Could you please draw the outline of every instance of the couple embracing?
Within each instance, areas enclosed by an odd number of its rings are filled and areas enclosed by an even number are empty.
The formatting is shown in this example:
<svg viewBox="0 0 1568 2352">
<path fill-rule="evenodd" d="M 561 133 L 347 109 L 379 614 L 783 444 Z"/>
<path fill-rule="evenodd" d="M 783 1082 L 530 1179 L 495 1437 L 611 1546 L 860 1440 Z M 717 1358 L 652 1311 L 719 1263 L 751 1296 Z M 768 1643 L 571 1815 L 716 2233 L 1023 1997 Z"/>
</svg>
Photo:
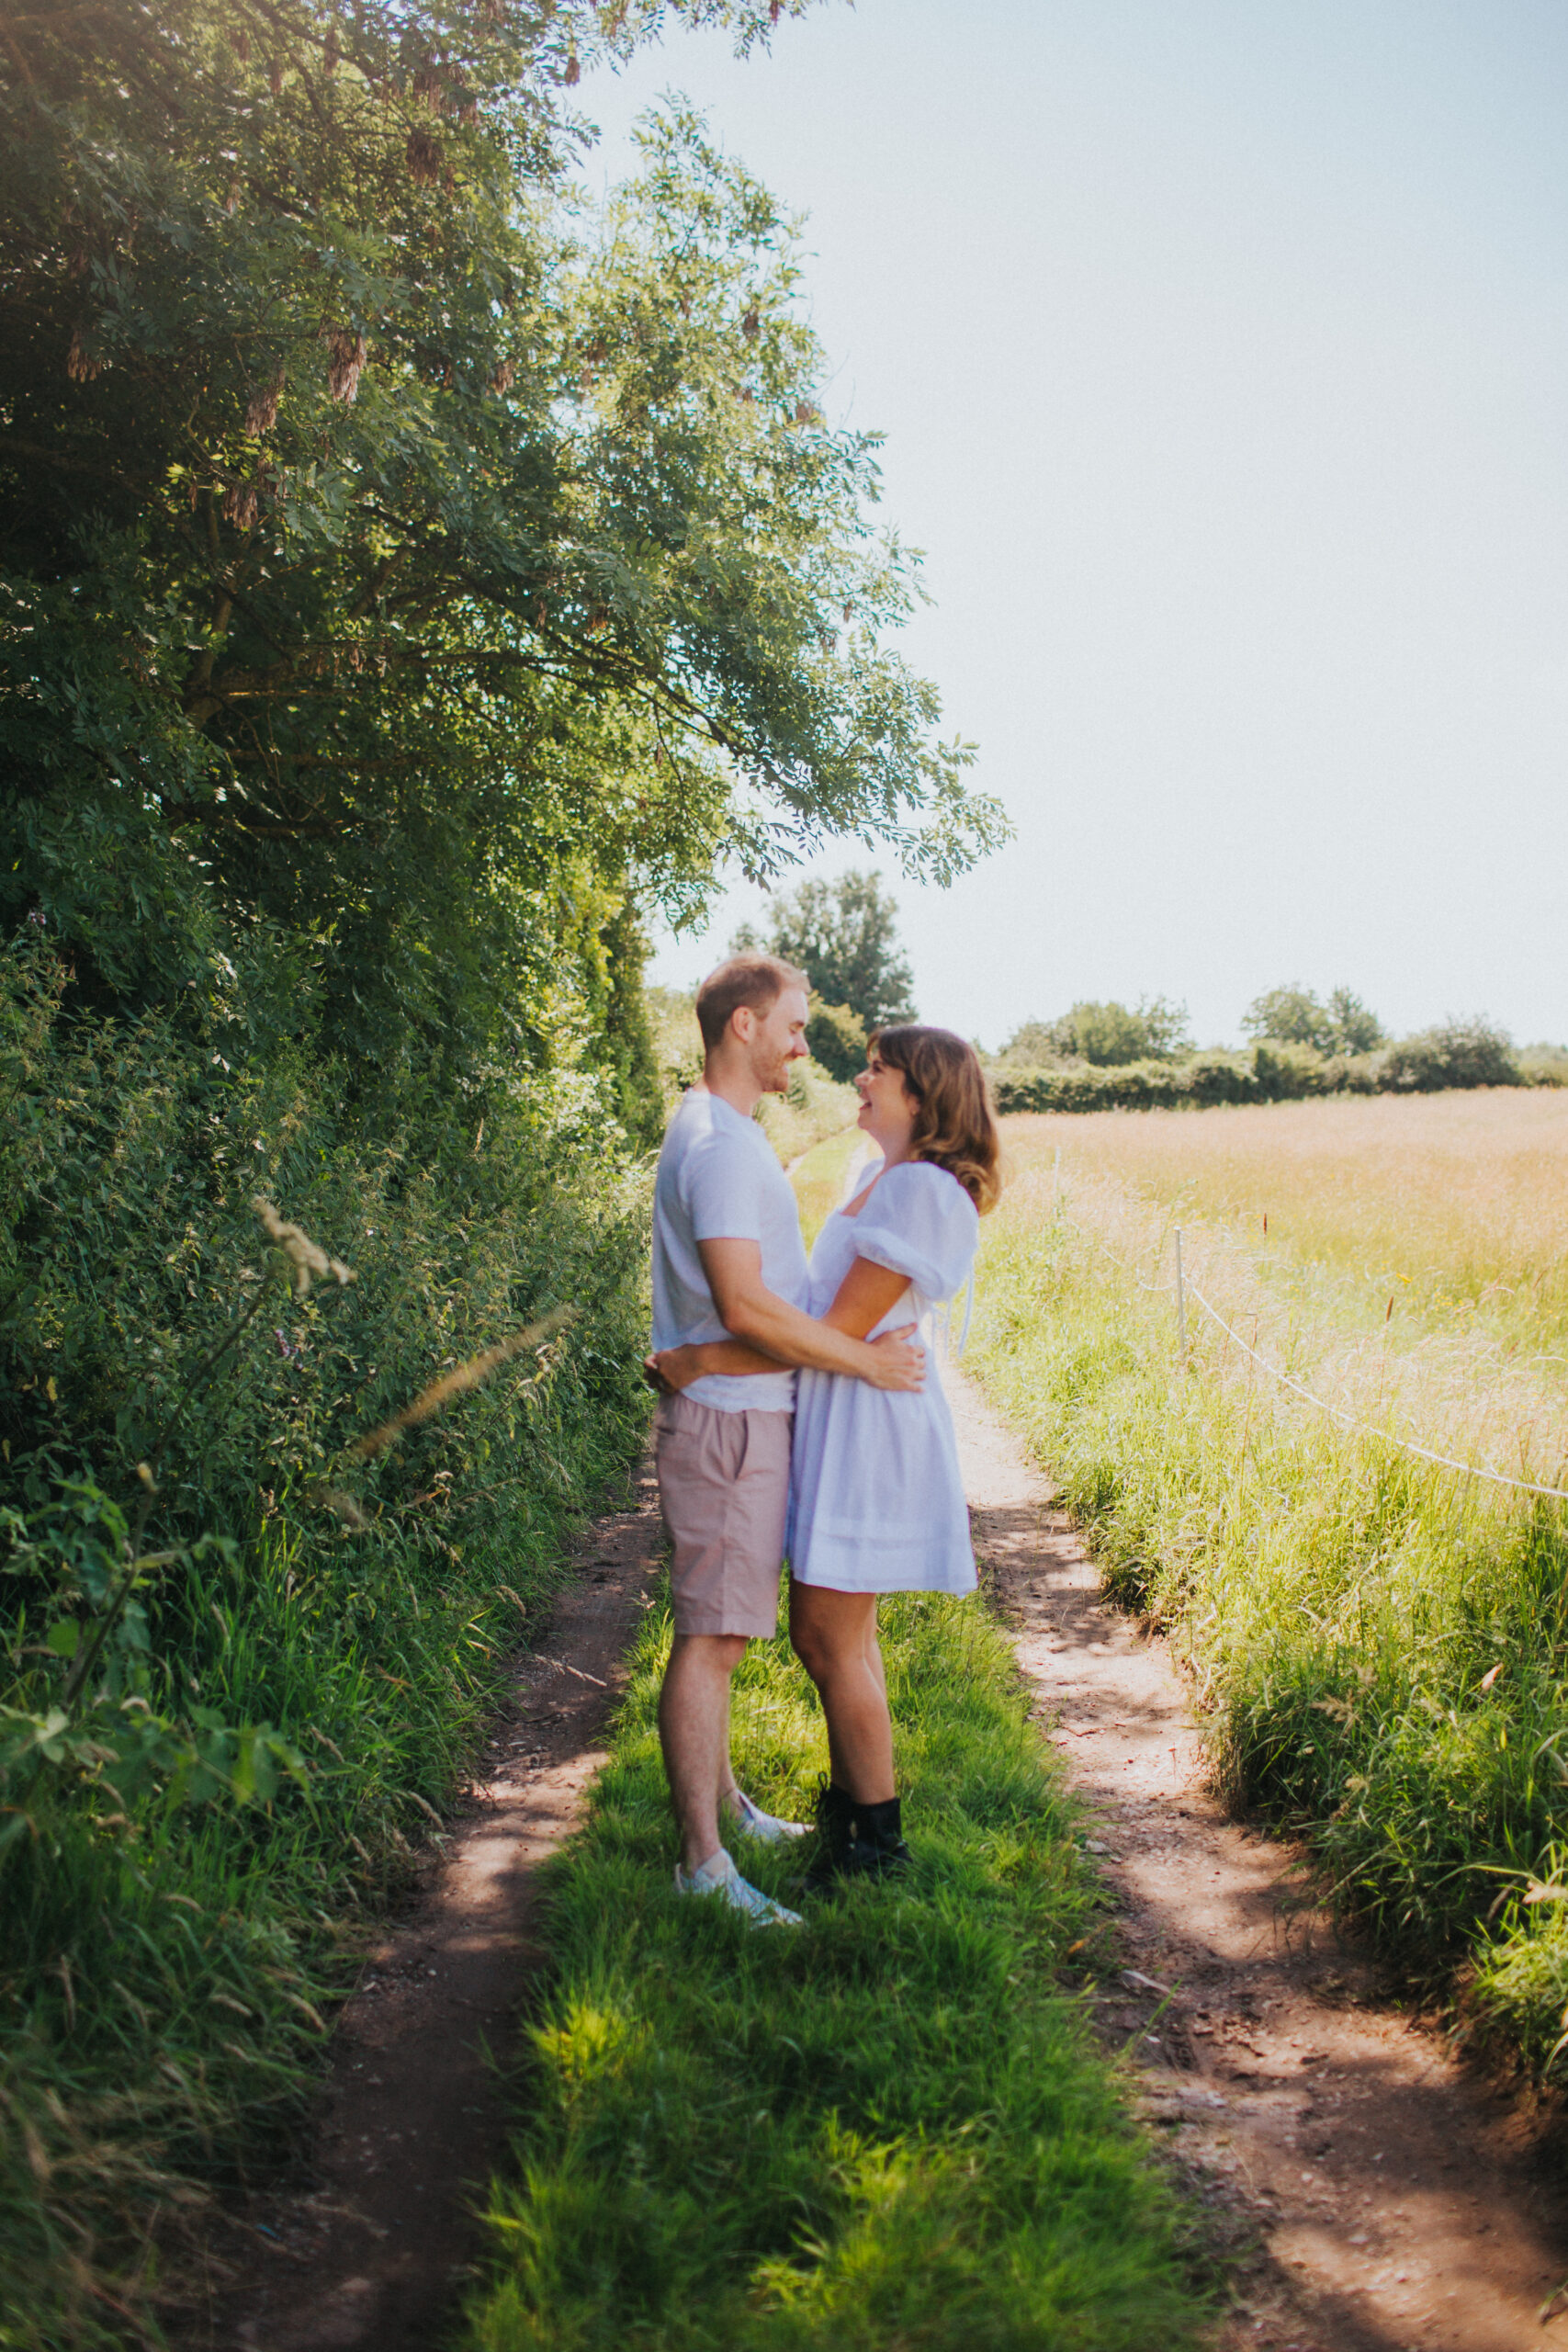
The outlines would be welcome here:
<svg viewBox="0 0 1568 2352">
<path fill-rule="evenodd" d="M 721 964 L 697 993 L 705 1068 L 673 1115 L 660 1158 L 654 1207 L 652 1374 L 660 1388 L 655 1450 L 661 1507 L 671 1543 L 674 1642 L 659 1707 L 661 1746 L 682 1842 L 677 1888 L 718 1896 L 761 1925 L 799 1923 L 739 1872 L 726 1842 L 735 1833 L 771 1844 L 805 1836 L 807 1826 L 766 1815 L 737 1784 L 729 1758 L 729 1682 L 749 1641 L 775 1634 L 780 1562 L 790 1557 L 790 1639 L 823 1702 L 831 1772 L 816 1808 L 820 1845 L 810 1880 L 894 1871 L 908 1863 L 894 1775 L 891 1724 L 876 1626 L 877 1595 L 899 1589 L 969 1593 L 976 1582 L 951 1416 L 919 1336 L 923 1317 L 970 1279 L 979 1216 L 998 1193 L 997 1126 L 974 1049 L 951 1032 L 911 1023 L 884 1029 L 870 1039 L 858 1125 L 882 1153 L 849 1203 L 827 1222 L 807 1264 L 793 1191 L 753 1114 L 763 1093 L 784 1091 L 791 1062 L 807 1055 L 807 976 L 777 958 L 748 954 Z"/>
</svg>

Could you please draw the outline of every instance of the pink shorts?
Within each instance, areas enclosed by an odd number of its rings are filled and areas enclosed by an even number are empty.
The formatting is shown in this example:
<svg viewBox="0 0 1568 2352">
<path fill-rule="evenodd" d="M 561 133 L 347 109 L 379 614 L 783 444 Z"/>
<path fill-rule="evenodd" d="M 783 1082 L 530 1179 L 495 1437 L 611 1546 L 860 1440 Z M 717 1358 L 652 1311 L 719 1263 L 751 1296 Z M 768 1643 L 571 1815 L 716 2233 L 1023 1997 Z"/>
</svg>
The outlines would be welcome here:
<svg viewBox="0 0 1568 2352">
<path fill-rule="evenodd" d="M 671 1582 L 675 1631 L 682 1634 L 726 1634 L 769 1639 L 776 1633 L 778 1591 L 786 1525 L 793 1414 L 778 1410 L 720 1411 L 681 1396 L 661 1398 L 656 1416 L 656 1463 L 662 1515 L 672 1550 Z"/>
</svg>

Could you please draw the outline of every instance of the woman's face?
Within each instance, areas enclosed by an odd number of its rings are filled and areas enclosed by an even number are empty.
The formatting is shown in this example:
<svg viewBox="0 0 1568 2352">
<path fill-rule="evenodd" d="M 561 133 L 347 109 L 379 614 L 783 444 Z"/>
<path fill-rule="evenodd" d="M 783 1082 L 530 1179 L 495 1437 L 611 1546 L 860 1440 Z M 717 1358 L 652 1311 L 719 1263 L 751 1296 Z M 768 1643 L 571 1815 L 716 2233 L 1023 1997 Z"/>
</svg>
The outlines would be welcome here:
<svg viewBox="0 0 1568 2352">
<path fill-rule="evenodd" d="M 892 1159 L 908 1150 L 918 1109 L 918 1099 L 908 1090 L 903 1072 L 873 1052 L 866 1067 L 854 1080 L 863 1102 L 857 1124 Z"/>
</svg>

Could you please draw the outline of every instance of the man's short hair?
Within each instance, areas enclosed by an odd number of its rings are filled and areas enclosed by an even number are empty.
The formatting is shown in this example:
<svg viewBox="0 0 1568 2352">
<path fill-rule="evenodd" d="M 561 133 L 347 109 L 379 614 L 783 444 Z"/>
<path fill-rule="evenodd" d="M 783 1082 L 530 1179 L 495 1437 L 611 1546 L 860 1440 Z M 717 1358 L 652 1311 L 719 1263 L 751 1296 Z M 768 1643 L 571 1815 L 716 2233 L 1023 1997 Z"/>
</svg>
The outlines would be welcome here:
<svg viewBox="0 0 1568 2352">
<path fill-rule="evenodd" d="M 728 958 L 705 978 L 696 994 L 695 1011 L 705 1050 L 711 1051 L 723 1036 L 734 1012 L 743 1007 L 761 1012 L 768 1011 L 785 989 L 795 988 L 809 991 L 809 978 L 804 971 L 773 956 L 746 953 Z"/>
</svg>

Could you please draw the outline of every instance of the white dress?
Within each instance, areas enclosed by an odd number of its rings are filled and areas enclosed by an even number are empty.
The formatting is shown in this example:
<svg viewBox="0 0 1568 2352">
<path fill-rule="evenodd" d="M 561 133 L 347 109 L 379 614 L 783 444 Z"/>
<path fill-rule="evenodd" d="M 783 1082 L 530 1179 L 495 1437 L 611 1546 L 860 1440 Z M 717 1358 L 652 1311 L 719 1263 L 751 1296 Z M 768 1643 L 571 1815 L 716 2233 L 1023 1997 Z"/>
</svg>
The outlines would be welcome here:
<svg viewBox="0 0 1568 2352">
<path fill-rule="evenodd" d="M 903 1162 L 882 1173 L 856 1217 L 838 1211 L 825 1225 L 811 1253 L 809 1312 L 819 1317 L 829 1308 L 858 1256 L 909 1277 L 909 1287 L 869 1337 L 915 1320 L 928 1349 L 926 1382 L 919 1392 L 885 1392 L 852 1377 L 804 1369 L 798 1375 L 793 1442 L 789 1553 L 792 1576 L 800 1582 L 857 1593 L 919 1589 L 967 1594 L 977 1582 L 952 1419 L 932 1350 L 931 1310 L 964 1287 L 973 1266 L 978 1223 L 976 1207 L 954 1176 L 928 1162 Z"/>
</svg>

